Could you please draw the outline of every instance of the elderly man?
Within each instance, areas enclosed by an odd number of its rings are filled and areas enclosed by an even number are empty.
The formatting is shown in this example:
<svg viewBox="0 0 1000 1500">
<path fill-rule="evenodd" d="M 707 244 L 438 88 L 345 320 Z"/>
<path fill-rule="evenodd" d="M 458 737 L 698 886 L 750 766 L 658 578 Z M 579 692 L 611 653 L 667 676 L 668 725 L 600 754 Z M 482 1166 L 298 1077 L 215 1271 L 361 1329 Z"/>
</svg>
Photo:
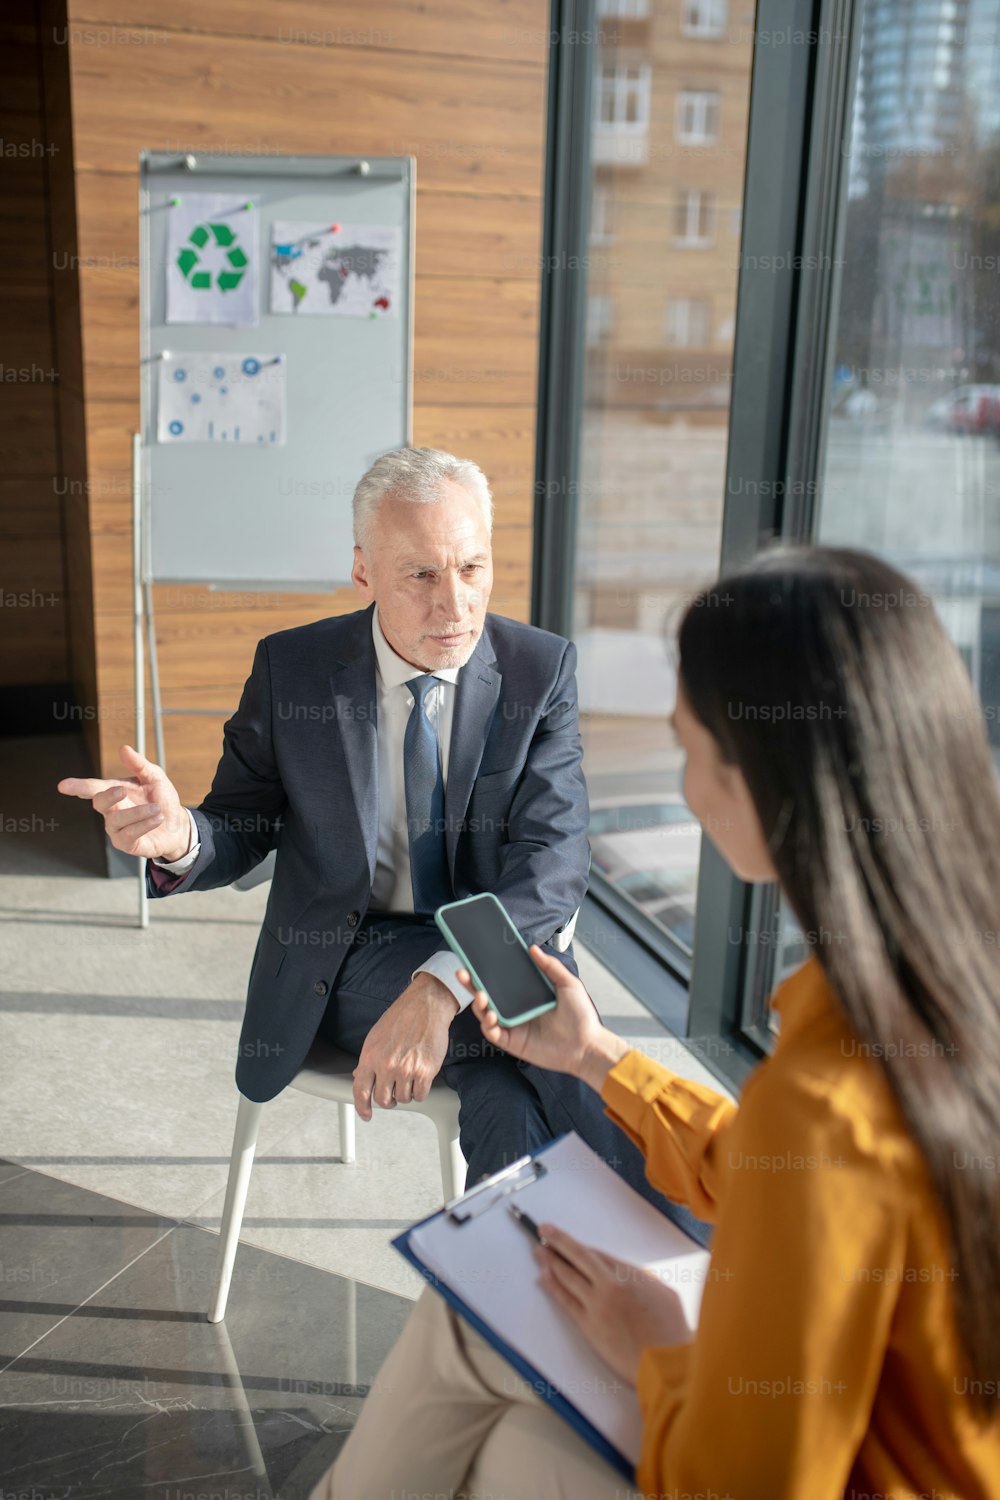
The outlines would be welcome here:
<svg viewBox="0 0 1000 1500">
<path fill-rule="evenodd" d="M 317 1033 L 358 1057 L 354 1089 L 358 1116 L 426 1095 L 439 1071 L 460 1096 L 461 1143 L 471 1182 L 573 1128 L 652 1201 L 664 1204 L 645 1181 L 638 1151 L 604 1114 L 596 1095 L 568 1076 L 520 1064 L 486 1044 L 432 915 L 445 900 L 494 891 L 527 941 L 546 945 L 568 923 L 588 887 L 588 808 L 578 724 L 574 647 L 562 637 L 486 612 L 492 585 L 492 501 L 486 478 L 476 464 L 430 448 L 406 448 L 380 457 L 355 492 L 353 582 L 366 607 L 262 639 L 239 706 L 224 728 L 224 748 L 210 793 L 194 811 L 185 810 L 164 772 L 125 746 L 120 755 L 131 776 L 121 781 L 65 780 L 61 792 L 91 799 L 117 849 L 148 858 L 151 897 L 227 886 L 277 849 L 274 877 L 251 973 L 236 1072 L 237 1087 L 251 1100 L 268 1101 L 295 1078 Z"/>
</svg>

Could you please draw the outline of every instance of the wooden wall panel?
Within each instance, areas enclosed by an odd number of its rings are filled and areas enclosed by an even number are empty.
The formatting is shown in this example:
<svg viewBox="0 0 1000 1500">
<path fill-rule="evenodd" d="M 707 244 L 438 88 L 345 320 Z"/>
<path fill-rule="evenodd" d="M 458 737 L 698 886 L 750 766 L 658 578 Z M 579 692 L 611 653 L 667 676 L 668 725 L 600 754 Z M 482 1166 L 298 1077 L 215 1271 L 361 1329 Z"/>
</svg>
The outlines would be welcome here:
<svg viewBox="0 0 1000 1500">
<path fill-rule="evenodd" d="M 144 140 L 160 150 L 277 153 L 413 154 L 418 161 L 418 180 L 435 189 L 460 188 L 482 195 L 538 196 L 542 185 L 543 69 L 470 57 L 458 68 L 451 59 L 428 54 L 418 59 L 374 48 L 283 45 L 258 39 L 228 38 L 221 46 L 216 38 L 171 31 L 145 45 L 97 47 L 70 42 L 77 171 L 134 174 L 137 143 Z M 484 2 L 468 7 L 471 23 Z"/>
<path fill-rule="evenodd" d="M 275 5 L 272 0 L 229 0 L 208 4 L 198 0 L 174 0 L 169 17 L 172 30 L 210 35 L 225 46 L 225 37 L 252 37 L 270 45 L 382 49 L 386 50 L 544 65 L 548 33 L 548 9 L 537 0 L 496 0 L 490 5 L 459 0 L 434 0 L 433 7 L 410 0 L 381 0 L 361 11 L 356 0 L 303 0 Z M 118 0 L 85 0 L 71 6 L 71 30 L 127 28 L 135 33 L 134 45 L 141 44 L 141 33 L 163 36 L 163 7 L 158 0 L 131 0 L 126 9 Z"/>
<path fill-rule="evenodd" d="M 56 421 L 59 468 L 55 484 L 60 496 L 67 585 L 67 643 L 72 690 L 77 704 L 87 711 L 81 724 L 92 766 L 100 764 L 97 671 L 86 452 L 85 410 L 83 393 L 78 258 L 76 235 L 76 183 L 74 171 L 68 48 L 65 41 L 65 0 L 38 0 L 41 80 L 47 153 L 48 218 L 51 277 L 50 324 L 59 379 L 56 391 Z"/>
<path fill-rule="evenodd" d="M 49 164 L 53 155 L 44 117 L 39 14 L 32 0 L 16 23 L 4 24 L 0 52 L 0 135 L 3 143 L 3 170 L 0 174 L 0 326 L 4 333 L 0 350 L 0 605 L 0 689 L 20 689 L 68 682 L 69 670 L 65 553 L 58 479 L 60 464 L 57 426 L 58 367 L 52 321 L 53 260 L 49 236 Z M 11 692 L 4 731 L 23 729 L 17 694 Z"/>
<path fill-rule="evenodd" d="M 71 0 L 63 49 L 71 78 L 75 261 L 65 275 L 78 281 L 87 468 L 85 482 L 66 500 L 78 550 L 84 519 L 93 579 L 96 683 L 90 720 L 105 771 L 117 768 L 117 746 L 132 734 L 131 443 L 138 418 L 138 157 L 140 150 L 408 154 L 417 157 L 417 200 L 414 441 L 474 457 L 490 476 L 496 500 L 494 609 L 527 619 L 529 598 L 548 11 L 534 0 L 384 0 L 360 13 L 352 0 L 291 0 L 277 8 L 260 0 L 179 0 L 166 15 L 149 0 Z M 325 595 L 231 596 L 195 586 L 158 585 L 155 592 L 164 701 L 169 707 L 233 708 L 248 672 L 257 639 L 272 631 L 358 606 L 352 589 Z M 167 717 L 168 764 L 185 799 L 202 796 L 217 761 L 222 715 Z"/>
</svg>

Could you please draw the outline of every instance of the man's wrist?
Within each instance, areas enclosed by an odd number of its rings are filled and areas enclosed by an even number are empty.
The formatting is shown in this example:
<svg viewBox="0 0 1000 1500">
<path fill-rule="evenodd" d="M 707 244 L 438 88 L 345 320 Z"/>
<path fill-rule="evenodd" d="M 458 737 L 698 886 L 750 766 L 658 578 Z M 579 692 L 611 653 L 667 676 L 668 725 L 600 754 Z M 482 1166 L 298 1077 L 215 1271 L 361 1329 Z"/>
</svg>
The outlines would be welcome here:
<svg viewBox="0 0 1000 1500">
<path fill-rule="evenodd" d="M 422 971 L 420 978 L 424 981 L 424 987 L 429 998 L 440 1005 L 450 1019 L 459 1013 L 461 1007 L 456 997 L 442 980 L 426 971 Z"/>
<path fill-rule="evenodd" d="M 178 847 L 178 852 L 161 853 L 154 862 L 165 864 L 172 864 L 186 858 L 194 848 L 198 840 L 198 831 L 192 812 L 185 806 L 181 811 L 183 816 L 182 831 L 179 836 L 182 842 Z"/>
<path fill-rule="evenodd" d="M 456 972 L 459 961 L 448 948 L 442 948 L 434 953 L 414 970 L 411 976 L 411 983 L 423 978 L 434 978 L 454 1000 L 456 1014 L 466 1008 L 471 1001 L 471 994 L 458 982 Z M 449 1019 L 453 1018 L 453 1011 L 447 1011 Z"/>
<path fill-rule="evenodd" d="M 169 864 L 177 862 L 186 857 L 190 850 L 191 842 L 188 838 L 176 851 L 166 852 L 156 857 L 164 863 Z"/>
<path fill-rule="evenodd" d="M 577 1075 L 599 1094 L 608 1075 L 621 1059 L 632 1049 L 629 1043 L 606 1028 L 602 1027 L 596 1038 L 587 1046 Z"/>
</svg>

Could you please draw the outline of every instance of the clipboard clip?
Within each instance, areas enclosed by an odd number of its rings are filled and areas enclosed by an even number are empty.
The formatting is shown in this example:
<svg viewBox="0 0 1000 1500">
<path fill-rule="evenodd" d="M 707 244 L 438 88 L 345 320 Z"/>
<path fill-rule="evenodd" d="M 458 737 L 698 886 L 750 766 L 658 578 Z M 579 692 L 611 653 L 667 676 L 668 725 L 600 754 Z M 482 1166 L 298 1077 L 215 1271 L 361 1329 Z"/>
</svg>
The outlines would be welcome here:
<svg viewBox="0 0 1000 1500">
<path fill-rule="evenodd" d="M 444 1211 L 453 1222 L 462 1224 L 478 1217 L 496 1203 L 534 1182 L 541 1180 L 547 1172 L 546 1165 L 540 1160 L 528 1155 L 489 1177 L 465 1193 L 445 1204 Z"/>
</svg>

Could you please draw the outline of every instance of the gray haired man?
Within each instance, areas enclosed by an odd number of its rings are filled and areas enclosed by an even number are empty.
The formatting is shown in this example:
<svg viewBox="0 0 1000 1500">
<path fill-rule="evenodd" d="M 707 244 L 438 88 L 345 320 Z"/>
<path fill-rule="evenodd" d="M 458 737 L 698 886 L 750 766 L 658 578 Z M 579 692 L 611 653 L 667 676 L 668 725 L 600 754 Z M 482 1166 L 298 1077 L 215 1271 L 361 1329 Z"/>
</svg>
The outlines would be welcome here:
<svg viewBox="0 0 1000 1500">
<path fill-rule="evenodd" d="M 432 916 L 439 901 L 490 891 L 500 898 L 526 941 L 548 945 L 581 905 L 589 877 L 588 806 L 578 722 L 574 645 L 558 636 L 487 612 L 492 585 L 492 499 L 486 478 L 476 464 L 430 448 L 407 448 L 381 456 L 356 486 L 353 582 L 364 604 L 358 611 L 271 635 L 261 641 L 238 708 L 224 728 L 224 747 L 210 793 L 196 809 L 185 809 L 164 773 L 127 746 L 121 756 L 130 776 L 121 781 L 67 780 L 59 789 L 92 800 L 117 848 L 149 859 L 149 894 L 160 897 L 228 885 L 277 849 L 273 880 L 250 979 L 236 1074 L 237 1087 L 251 1100 L 270 1100 L 293 1079 L 318 1033 L 358 1057 L 354 1101 L 361 1119 L 399 1102 L 424 1098 L 438 1073 L 459 1093 L 461 1141 L 472 1182 L 573 1128 L 658 1206 L 664 1202 L 646 1183 L 638 1150 L 604 1115 L 598 1096 L 570 1077 L 520 1063 L 485 1043 Z M 570 949 L 561 961 L 577 972 Z"/>
</svg>

